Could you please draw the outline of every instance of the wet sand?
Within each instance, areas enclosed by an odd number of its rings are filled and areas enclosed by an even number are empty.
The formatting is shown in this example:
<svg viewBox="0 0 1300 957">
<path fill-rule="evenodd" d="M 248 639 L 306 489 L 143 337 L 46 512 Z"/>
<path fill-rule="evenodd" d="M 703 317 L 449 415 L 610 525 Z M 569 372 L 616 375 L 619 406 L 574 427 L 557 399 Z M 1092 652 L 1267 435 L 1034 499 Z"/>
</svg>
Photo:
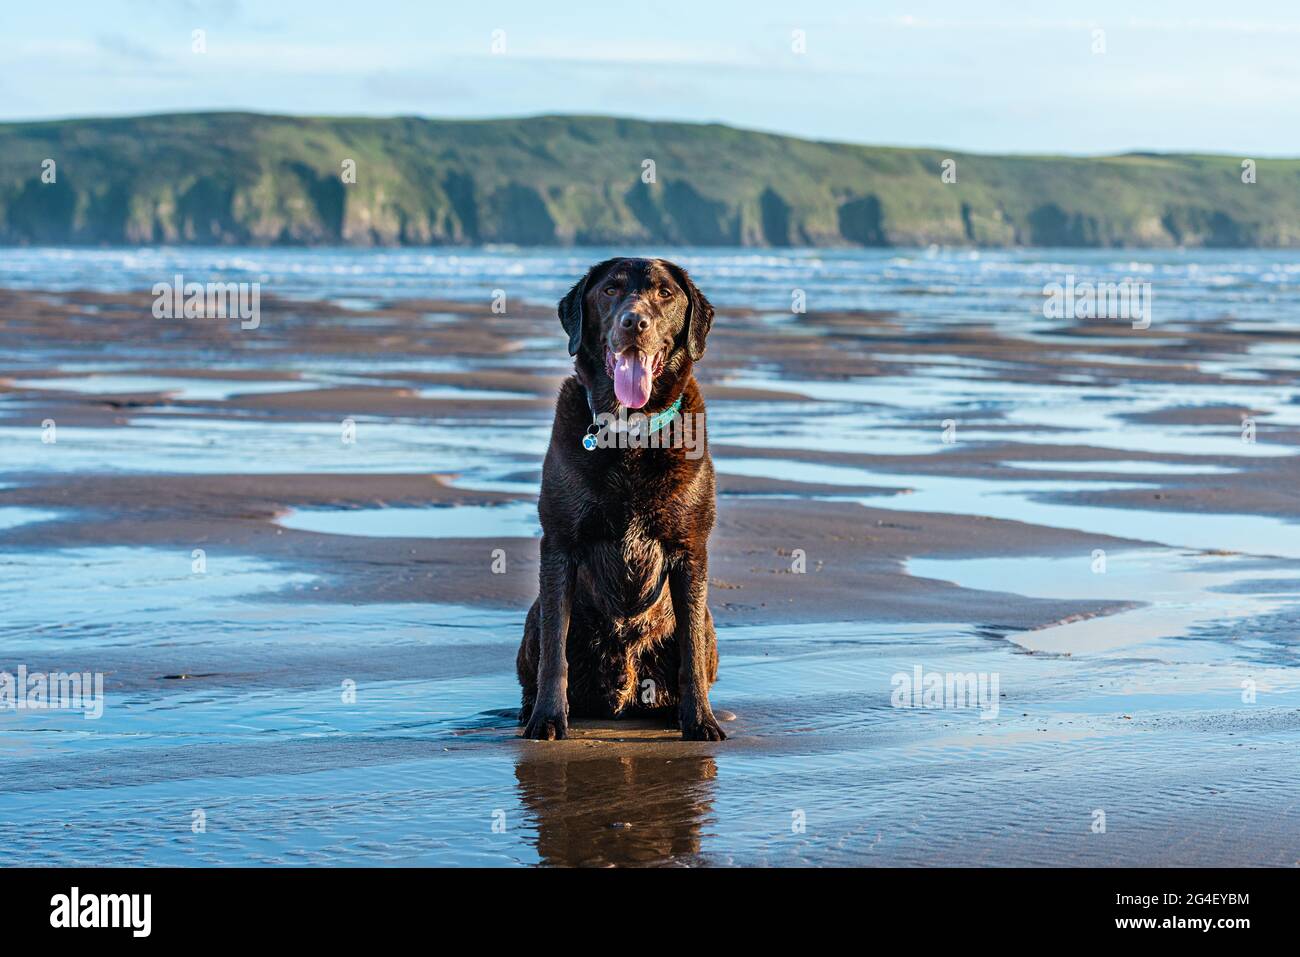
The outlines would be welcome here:
<svg viewBox="0 0 1300 957">
<path fill-rule="evenodd" d="M 1300 424 L 1293 331 L 1244 329 L 1228 317 L 1137 331 L 1113 322 L 1065 322 L 1051 328 L 930 324 L 893 311 L 811 311 L 794 326 L 756 308 L 721 308 L 701 369 L 721 499 L 711 547 L 711 599 L 723 658 L 714 703 L 737 714 L 724 744 L 681 743 L 669 729 L 644 722 L 582 723 L 565 743 L 518 741 L 513 655 L 536 584 L 536 530 L 527 527 L 556 388 L 569 366 L 552 309 L 524 303 L 504 315 L 450 300 L 402 300 L 355 307 L 266 297 L 256 333 L 214 319 L 160 324 L 143 295 L 0 290 L 0 598 L 0 669 L 104 671 L 109 703 L 103 717 L 0 712 L 0 863 L 204 864 L 1297 864 L 1300 688 L 1296 603 L 1300 598 Z M 997 675 L 996 708 L 899 706 L 895 678 L 922 673 Z"/>
</svg>

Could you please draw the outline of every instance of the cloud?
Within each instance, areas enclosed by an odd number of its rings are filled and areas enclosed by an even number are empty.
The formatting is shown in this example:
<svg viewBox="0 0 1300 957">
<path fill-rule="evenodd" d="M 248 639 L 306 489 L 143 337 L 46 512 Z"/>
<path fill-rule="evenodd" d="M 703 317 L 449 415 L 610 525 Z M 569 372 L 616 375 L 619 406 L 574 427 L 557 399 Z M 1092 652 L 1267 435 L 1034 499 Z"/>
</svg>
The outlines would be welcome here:
<svg viewBox="0 0 1300 957">
<path fill-rule="evenodd" d="M 862 23 L 869 26 L 922 30 L 1003 32 L 1014 31 L 1069 31 L 1085 29 L 1100 25 L 1109 25 L 1131 31 L 1178 33 L 1245 33 L 1290 34 L 1300 32 L 1300 22 L 1286 22 L 1240 19 L 1115 17 L 1101 16 L 1089 19 L 1020 17 L 1010 18 L 979 18 L 929 17 L 909 15 L 866 18 Z"/>
<path fill-rule="evenodd" d="M 240 0 L 131 0 L 131 5 L 146 10 L 150 14 L 161 13 L 173 20 L 193 23 L 197 16 L 211 22 L 226 23 L 239 19 L 243 11 Z"/>
<path fill-rule="evenodd" d="M 124 36 L 116 34 L 100 34 L 95 41 L 95 51 L 113 56 L 126 57 L 138 63 L 149 63 L 159 61 L 159 55 L 157 50 L 142 45 Z"/>
</svg>

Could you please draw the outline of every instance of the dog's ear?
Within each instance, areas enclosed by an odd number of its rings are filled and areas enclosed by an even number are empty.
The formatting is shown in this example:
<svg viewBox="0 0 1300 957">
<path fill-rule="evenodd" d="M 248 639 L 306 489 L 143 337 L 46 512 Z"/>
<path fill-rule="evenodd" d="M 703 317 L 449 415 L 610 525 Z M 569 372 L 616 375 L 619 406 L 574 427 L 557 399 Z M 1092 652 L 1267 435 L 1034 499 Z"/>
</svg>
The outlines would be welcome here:
<svg viewBox="0 0 1300 957">
<path fill-rule="evenodd" d="M 571 356 L 576 354 L 582 342 L 585 313 L 585 299 L 590 284 L 601 275 L 616 260 L 610 259 L 592 266 L 581 280 L 575 284 L 558 304 L 558 315 L 564 330 L 569 336 L 568 351 Z"/>
<path fill-rule="evenodd" d="M 707 337 L 712 325 L 714 310 L 710 302 L 698 289 L 684 269 L 668 261 L 666 264 L 680 288 L 686 293 L 688 301 L 685 329 L 687 349 L 692 361 L 697 361 L 704 355 Z"/>
</svg>

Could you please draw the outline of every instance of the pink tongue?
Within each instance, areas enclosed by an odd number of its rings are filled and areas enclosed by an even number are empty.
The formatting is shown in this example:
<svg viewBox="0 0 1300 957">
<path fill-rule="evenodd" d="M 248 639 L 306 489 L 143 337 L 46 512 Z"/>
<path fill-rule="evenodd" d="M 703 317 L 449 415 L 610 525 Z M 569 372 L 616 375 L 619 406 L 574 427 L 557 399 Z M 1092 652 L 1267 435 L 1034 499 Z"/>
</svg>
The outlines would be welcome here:
<svg viewBox="0 0 1300 957">
<path fill-rule="evenodd" d="M 615 392 L 619 402 L 630 409 L 639 409 L 649 402 L 652 386 L 653 372 L 645 356 L 634 350 L 629 349 L 616 359 L 614 379 Z"/>
</svg>

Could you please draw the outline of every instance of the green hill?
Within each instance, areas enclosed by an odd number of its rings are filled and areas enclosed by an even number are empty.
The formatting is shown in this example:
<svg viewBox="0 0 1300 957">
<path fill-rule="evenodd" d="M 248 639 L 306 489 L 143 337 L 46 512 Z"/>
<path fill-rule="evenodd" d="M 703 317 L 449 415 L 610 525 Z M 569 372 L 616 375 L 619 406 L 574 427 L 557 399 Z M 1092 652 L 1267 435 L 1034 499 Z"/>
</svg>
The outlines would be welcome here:
<svg viewBox="0 0 1300 957">
<path fill-rule="evenodd" d="M 640 244 L 738 245 L 1223 246 L 1300 246 L 1300 160 L 1259 160 L 1257 183 L 1241 183 L 1241 157 L 1138 154 L 1098 158 L 972 155 L 940 150 L 880 148 L 810 141 L 725 127 L 578 116 L 481 121 L 289 117 L 226 113 L 0 124 L 0 243 L 7 244 Z M 957 183 L 941 182 L 941 164 L 956 161 Z M 55 182 L 42 182 L 42 161 L 55 160 Z M 343 182 L 343 161 L 355 160 L 356 183 Z M 645 159 L 655 162 L 655 183 L 641 181 Z"/>
</svg>

